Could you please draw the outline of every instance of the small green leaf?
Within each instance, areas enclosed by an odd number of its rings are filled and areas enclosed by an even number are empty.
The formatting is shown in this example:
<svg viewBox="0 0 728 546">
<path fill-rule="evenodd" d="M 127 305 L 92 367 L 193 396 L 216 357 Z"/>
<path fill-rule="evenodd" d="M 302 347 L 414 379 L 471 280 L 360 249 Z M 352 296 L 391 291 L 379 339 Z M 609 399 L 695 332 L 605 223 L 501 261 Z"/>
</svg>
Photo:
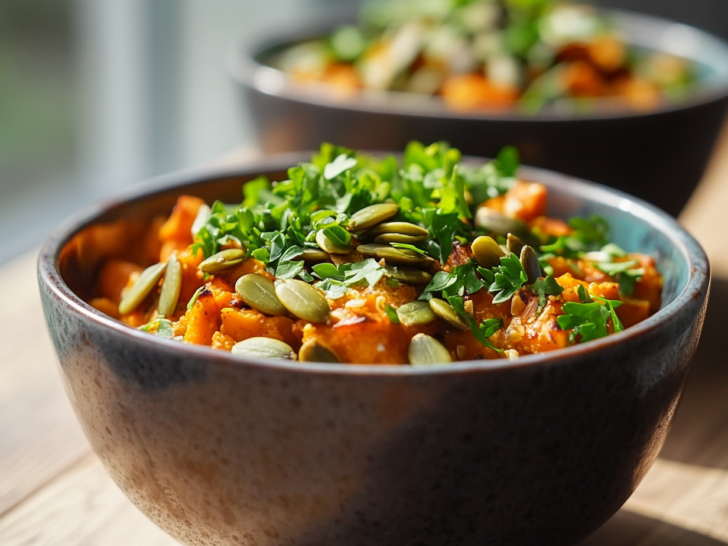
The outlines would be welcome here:
<svg viewBox="0 0 728 546">
<path fill-rule="evenodd" d="M 400 324 L 400 320 L 395 309 L 388 305 L 385 305 L 385 311 L 388 317 L 392 323 L 397 325 Z"/>
<path fill-rule="evenodd" d="M 481 344 L 494 350 L 502 354 L 503 351 L 491 343 L 489 338 L 504 326 L 502 319 L 487 319 L 478 325 L 474 317 L 465 311 L 463 298 L 458 296 L 447 297 L 448 301 L 462 319 L 466 321 L 472 333 Z"/>
<path fill-rule="evenodd" d="M 413 245 L 405 243 L 398 243 L 394 242 L 396 243 L 390 243 L 392 247 L 411 250 L 419 253 L 423 255 L 427 255 L 425 251 Z"/>
<path fill-rule="evenodd" d="M 187 305 L 187 309 L 188 311 L 192 309 L 197 301 L 202 292 L 204 291 L 206 287 L 204 286 L 200 286 L 193 295 Z"/>
<path fill-rule="evenodd" d="M 547 275 L 546 279 L 539 279 L 528 288 L 531 290 L 539 297 L 539 309 L 543 309 L 547 301 L 547 296 L 558 296 L 563 292 L 563 288 L 558 284 L 552 275 Z"/>
<path fill-rule="evenodd" d="M 356 158 L 345 156 L 347 155 L 341 154 L 333 161 L 325 166 L 323 173 L 326 180 L 332 180 L 341 174 L 351 169 L 357 165 L 357 161 Z"/>
<path fill-rule="evenodd" d="M 330 278 L 335 278 L 343 280 L 344 276 L 335 265 L 328 263 L 321 263 L 313 266 L 313 270 L 320 279 L 324 280 Z"/>
<path fill-rule="evenodd" d="M 279 279 L 292 279 L 296 277 L 303 271 L 304 265 L 304 261 L 284 261 L 282 259 L 276 269 L 275 277 Z"/>
</svg>

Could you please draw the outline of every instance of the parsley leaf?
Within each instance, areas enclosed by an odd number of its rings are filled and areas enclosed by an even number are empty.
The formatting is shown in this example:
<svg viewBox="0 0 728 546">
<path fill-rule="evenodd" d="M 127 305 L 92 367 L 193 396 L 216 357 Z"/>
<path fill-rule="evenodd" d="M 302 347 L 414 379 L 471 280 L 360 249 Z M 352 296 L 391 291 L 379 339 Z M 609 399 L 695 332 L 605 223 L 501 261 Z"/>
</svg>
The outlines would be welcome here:
<svg viewBox="0 0 728 546">
<path fill-rule="evenodd" d="M 413 245 L 405 243 L 390 243 L 390 245 L 396 248 L 398 248 L 410 250 L 420 253 L 422 255 L 426 255 L 426 252 L 419 248 Z"/>
<path fill-rule="evenodd" d="M 579 258 L 582 253 L 586 252 L 599 250 L 608 244 L 609 232 L 609 227 L 606 221 L 601 217 L 597 215 L 592 215 L 589 219 L 576 217 L 569 220 L 569 225 L 574 231 L 572 234 L 559 237 L 551 243 L 546 245 L 542 245 L 540 249 L 542 253 L 551 254 L 568 258 Z"/>
<path fill-rule="evenodd" d="M 501 353 L 504 352 L 491 343 L 489 338 L 504 326 L 502 319 L 487 319 L 479 325 L 473 316 L 465 311 L 463 298 L 458 296 L 447 297 L 448 301 L 459 315 L 466 321 L 472 333 L 481 344 L 494 350 Z"/>
<path fill-rule="evenodd" d="M 580 334 L 582 343 L 605 337 L 609 334 L 607 326 L 608 320 L 612 320 L 614 332 L 621 332 L 624 328 L 616 313 L 615 309 L 621 305 L 621 301 L 611 300 L 596 296 L 590 296 L 583 286 L 579 284 L 577 291 L 582 303 L 568 302 L 563 305 L 564 315 L 558 317 L 557 321 L 560 327 L 565 330 L 573 330 L 570 339 L 573 343 Z"/>
<path fill-rule="evenodd" d="M 453 296 L 457 295 L 462 296 L 467 292 L 469 294 L 475 294 L 484 287 L 483 282 L 476 276 L 476 262 L 472 261 L 456 267 L 450 273 L 442 271 L 436 273 L 420 295 L 419 300 L 425 301 L 429 301 L 435 293 L 441 292 L 446 296 Z"/>
<path fill-rule="evenodd" d="M 384 268 L 375 260 L 370 258 L 360 262 L 351 264 L 349 269 L 345 273 L 345 282 L 347 285 L 351 285 L 359 283 L 365 280 L 369 286 L 375 286 L 383 276 L 385 271 Z"/>
<path fill-rule="evenodd" d="M 319 288 L 325 292 L 328 298 L 335 300 L 340 298 L 346 295 L 348 288 L 343 282 L 331 278 L 326 279 L 314 285 Z"/>
<path fill-rule="evenodd" d="M 635 285 L 645 274 L 645 270 L 641 268 L 639 269 L 634 269 L 625 271 L 618 276 L 619 292 L 621 296 L 630 296 L 634 293 Z"/>
<path fill-rule="evenodd" d="M 520 261 L 514 253 L 500 259 L 501 265 L 493 269 L 494 281 L 487 290 L 495 295 L 493 302 L 495 304 L 503 303 L 511 299 L 527 280 L 527 276 Z"/>
<path fill-rule="evenodd" d="M 442 264 L 446 263 L 452 251 L 454 239 L 459 227 L 458 224 L 462 224 L 459 219 L 458 213 L 442 213 L 439 209 L 424 209 L 425 216 L 425 220 L 432 236 L 435 241 L 431 240 L 428 250 L 433 256 L 440 260 Z"/>
<path fill-rule="evenodd" d="M 547 275 L 546 279 L 539 279 L 528 288 L 531 290 L 539 297 L 539 309 L 543 309 L 547 301 L 547 296 L 551 295 L 555 296 L 559 296 L 564 290 L 556 281 L 552 275 Z"/>
<path fill-rule="evenodd" d="M 343 153 L 335 158 L 334 161 L 326 165 L 323 171 L 323 175 L 326 180 L 331 180 L 343 173 L 351 169 L 357 165 L 357 161 L 356 158 L 348 157 Z"/>
<path fill-rule="evenodd" d="M 400 320 L 395 309 L 388 305 L 385 305 L 385 311 L 389 319 L 392 323 L 396 325 L 400 324 Z"/>
</svg>

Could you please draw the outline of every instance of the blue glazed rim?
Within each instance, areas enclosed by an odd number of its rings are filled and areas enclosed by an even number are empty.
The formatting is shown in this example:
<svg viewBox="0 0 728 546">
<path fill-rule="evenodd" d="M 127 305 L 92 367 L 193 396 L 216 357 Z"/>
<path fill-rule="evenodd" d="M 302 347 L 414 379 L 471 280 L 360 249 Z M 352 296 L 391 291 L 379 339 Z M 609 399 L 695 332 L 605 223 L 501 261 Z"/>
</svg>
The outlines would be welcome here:
<svg viewBox="0 0 728 546">
<path fill-rule="evenodd" d="M 182 193 L 186 187 L 223 178 L 255 176 L 271 172 L 282 171 L 312 157 L 310 152 L 300 152 L 270 156 L 240 166 L 208 169 L 191 169 L 153 179 L 130 188 L 116 197 L 87 207 L 63 223 L 47 240 L 42 247 L 38 259 L 38 278 L 41 290 L 46 289 L 68 310 L 103 328 L 107 328 L 130 343 L 141 343 L 153 351 L 167 351 L 179 357 L 189 355 L 223 366 L 253 366 L 302 373 L 365 376 L 423 376 L 480 372 L 491 370 L 513 369 L 576 361 L 600 351 L 606 351 L 622 344 L 637 340 L 677 319 L 686 308 L 703 303 L 708 296 L 710 285 L 710 268 L 707 256 L 698 242 L 669 215 L 656 207 L 623 192 L 544 169 L 521 167 L 521 178 L 542 182 L 549 187 L 567 191 L 579 201 L 590 201 L 637 216 L 665 235 L 685 259 L 689 274 L 686 284 L 673 300 L 648 319 L 619 333 L 584 344 L 539 354 L 522 356 L 514 361 L 504 359 L 471 361 L 424 367 L 400 365 L 348 364 L 322 364 L 243 358 L 204 346 L 189 345 L 153 336 L 126 325 L 93 308 L 77 296 L 64 281 L 59 270 L 59 260 L 62 249 L 78 233 L 115 208 L 176 190 Z M 467 158 L 468 161 L 485 161 L 481 158 Z"/>
</svg>

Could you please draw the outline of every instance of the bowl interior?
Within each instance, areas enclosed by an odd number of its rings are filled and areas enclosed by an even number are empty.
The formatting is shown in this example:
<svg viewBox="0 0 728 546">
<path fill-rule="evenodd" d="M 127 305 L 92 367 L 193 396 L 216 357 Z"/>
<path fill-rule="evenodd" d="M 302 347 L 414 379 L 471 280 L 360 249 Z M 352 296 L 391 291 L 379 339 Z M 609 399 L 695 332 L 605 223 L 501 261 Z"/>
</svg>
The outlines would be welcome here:
<svg viewBox="0 0 728 546">
<path fill-rule="evenodd" d="M 523 178 L 537 180 L 549 185 L 549 215 L 562 218 L 578 217 L 588 217 L 595 214 L 604 218 L 610 226 L 613 242 L 628 252 L 637 252 L 653 256 L 664 279 L 663 299 L 662 308 L 669 306 L 685 291 L 690 281 L 695 258 L 688 247 L 689 242 L 682 234 L 682 230 L 676 231 L 677 224 L 657 209 L 622 193 L 594 184 L 587 184 L 542 170 L 522 169 Z"/>
<path fill-rule="evenodd" d="M 333 17 L 318 20 L 302 32 L 299 26 L 273 39 L 268 39 L 252 51 L 252 56 L 233 60 L 233 73 L 261 92 L 316 103 L 334 102 L 350 107 L 389 112 L 440 115 L 455 117 L 537 119 L 565 118 L 577 113 L 579 119 L 608 115 L 633 116 L 645 113 L 626 109 L 620 99 L 607 98 L 590 100 L 587 110 L 573 102 L 573 107 L 566 107 L 573 101 L 561 101 L 558 108 L 546 108 L 535 114 L 524 114 L 515 110 L 460 113 L 450 110 L 439 97 L 394 91 L 363 90 L 354 96 L 343 95 L 325 84 L 313 82 L 303 86 L 295 82 L 286 74 L 273 66 L 275 56 L 293 45 L 326 35 L 337 25 L 356 22 L 356 14 L 348 10 Z M 608 15 L 623 33 L 628 43 L 639 50 L 668 53 L 685 59 L 696 65 L 697 83 L 688 96 L 660 107 L 657 111 L 663 111 L 701 102 L 728 93 L 728 45 L 720 39 L 693 27 L 650 16 L 615 10 L 607 10 Z"/>
</svg>

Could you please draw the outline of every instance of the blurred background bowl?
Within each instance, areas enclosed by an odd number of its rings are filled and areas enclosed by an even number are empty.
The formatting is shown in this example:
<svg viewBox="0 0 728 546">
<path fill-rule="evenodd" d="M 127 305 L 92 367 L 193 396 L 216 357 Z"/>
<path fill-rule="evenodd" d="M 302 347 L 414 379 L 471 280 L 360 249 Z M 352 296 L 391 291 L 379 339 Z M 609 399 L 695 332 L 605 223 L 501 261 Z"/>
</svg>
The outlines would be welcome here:
<svg viewBox="0 0 728 546">
<path fill-rule="evenodd" d="M 677 216 L 701 179 L 722 126 L 728 104 L 728 44 L 702 30 L 653 17 L 618 11 L 607 11 L 632 46 L 682 57 L 696 64 L 699 75 L 696 87 L 685 100 L 645 113 L 616 107 L 605 99 L 591 113 L 563 113 L 546 111 L 533 115 L 514 113 L 457 113 L 449 110 L 439 98 L 399 92 L 363 91 L 352 97 L 342 96 L 325 84 L 297 84 L 291 77 L 270 65 L 271 56 L 298 42 L 326 34 L 338 24 L 355 21 L 356 13 L 348 12 L 322 24 L 298 25 L 261 44 L 236 48 L 230 67 L 232 75 L 240 85 L 262 151 L 269 153 L 316 148 L 323 140 L 358 149 L 402 149 L 412 138 L 426 142 L 444 140 L 470 155 L 493 156 L 505 145 L 517 145 L 526 163 L 601 182 L 648 201 Z"/>
<path fill-rule="evenodd" d="M 267 158 L 249 167 L 176 175 L 81 213 L 58 230 L 41 249 L 39 279 L 45 316 L 59 360 L 66 389 L 90 443 L 118 485 L 145 514 L 184 544 L 336 546 L 570 545 L 598 527 L 626 501 L 658 455 L 678 402 L 701 331 L 709 287 L 709 266 L 700 245 L 666 214 L 609 189 L 537 169 L 523 169 L 522 176 L 545 183 L 550 190 L 550 216 L 601 215 L 611 224 L 615 242 L 626 249 L 655 255 L 665 279 L 662 311 L 622 333 L 569 349 L 509 361 L 467 362 L 429 368 L 289 363 L 238 358 L 226 352 L 160 339 L 122 324 L 86 305 L 100 263 L 108 257 L 127 258 L 139 252 L 138 240 L 156 215 L 168 213 L 181 193 L 230 202 L 240 201 L 240 185 L 262 174 L 281 180 L 287 168 L 309 156 Z"/>
</svg>

